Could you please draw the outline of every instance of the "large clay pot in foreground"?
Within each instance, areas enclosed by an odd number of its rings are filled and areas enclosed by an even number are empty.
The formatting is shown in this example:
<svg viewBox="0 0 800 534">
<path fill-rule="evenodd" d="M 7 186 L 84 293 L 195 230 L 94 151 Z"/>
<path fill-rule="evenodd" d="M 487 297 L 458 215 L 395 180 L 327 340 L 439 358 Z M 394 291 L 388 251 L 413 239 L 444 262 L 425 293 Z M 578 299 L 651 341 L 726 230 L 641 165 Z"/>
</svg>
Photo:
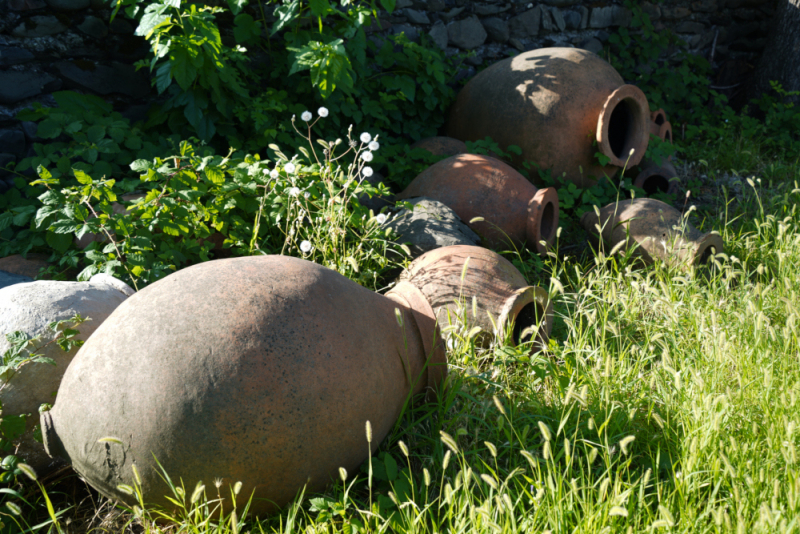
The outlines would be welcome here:
<svg viewBox="0 0 800 534">
<path fill-rule="evenodd" d="M 676 195 L 680 187 L 680 182 L 677 171 L 670 161 L 664 159 L 661 164 L 657 164 L 654 160 L 644 159 L 639 171 L 634 180 L 633 185 L 642 189 L 649 195 L 661 192 L 671 195 Z"/>
<path fill-rule="evenodd" d="M 401 275 L 400 280 L 409 282 L 419 288 L 435 312 L 438 324 L 442 328 L 455 324 L 462 324 L 467 331 L 476 326 L 481 327 L 483 334 L 479 338 L 484 346 L 494 337 L 504 334 L 507 328 L 513 324 L 513 339 L 515 343 L 535 339 L 539 346 L 546 346 L 553 325 L 553 308 L 546 290 L 537 286 L 530 286 L 520 272 L 507 260 L 498 254 L 482 247 L 457 245 L 436 249 L 424 254 L 411 263 Z M 477 305 L 473 311 L 473 298 Z"/>
<path fill-rule="evenodd" d="M 48 327 L 51 323 L 70 319 L 77 314 L 90 319 L 78 327 L 79 333 L 75 339 L 85 341 L 133 291 L 123 282 L 104 274 L 95 276 L 88 282 L 40 281 L 16 284 L 0 290 L 0 356 L 11 347 L 5 335 L 19 331 L 30 339 L 38 337 L 38 341 L 28 347 L 29 351 L 53 360 L 55 365 L 40 363 L 29 363 L 21 367 L 17 372 L 0 374 L 0 403 L 4 415 L 28 415 L 25 432 L 15 442 L 17 456 L 41 474 L 46 473 L 53 462 L 46 453 L 41 443 L 34 438 L 34 427 L 39 423 L 38 410 L 42 404 L 53 402 L 61 380 L 68 366 L 78 351 L 77 347 L 67 352 L 52 342 L 57 334 Z"/>
<path fill-rule="evenodd" d="M 202 479 L 208 489 L 217 477 L 225 487 L 242 481 L 239 506 L 253 494 L 252 513 L 262 515 L 290 502 L 305 485 L 307 494 L 324 488 L 342 467 L 353 474 L 370 453 L 365 433 L 365 422 L 371 421 L 373 452 L 395 423 L 409 397 L 438 387 L 447 372 L 443 349 L 430 306 L 414 285 L 400 283 L 387 297 L 371 292 L 329 269 L 301 259 L 281 256 L 260 256 L 211 261 L 178 271 L 138 292 L 115 311 L 80 350 L 63 379 L 55 406 L 41 417 L 47 452 L 68 459 L 78 473 L 103 494 L 133 505 L 133 498 L 117 488 L 121 484 L 134 485 L 133 464 L 138 467 L 145 502 L 172 508 L 164 496 L 170 492 L 155 467 L 154 456 L 174 481 L 180 477 L 189 489 Z M 123 443 L 97 442 L 110 435 Z"/>
<path fill-rule="evenodd" d="M 510 166 L 496 159 L 487 156 L 468 154 L 460 154 L 438 162 L 421 173 L 411 183 L 397 198 L 404 199 L 424 196 L 441 202 L 448 206 L 490 246 L 507 244 L 509 239 L 516 244 L 527 243 L 543 254 L 554 241 L 558 224 L 558 197 L 555 188 L 538 189 Z M 483 221 L 470 222 L 477 217 L 482 217 Z"/>
<path fill-rule="evenodd" d="M 496 63 L 475 76 L 460 92 L 450 111 L 447 126 L 447 135 L 465 141 L 482 139 L 489 135 L 503 150 L 510 145 L 518 145 L 523 153 L 514 156 L 513 163 L 518 166 L 527 159 L 552 172 L 553 177 L 561 177 L 582 187 L 593 185 L 597 179 L 605 175 L 611 178 L 628 160 L 628 166 L 637 164 L 644 155 L 649 141 L 649 108 L 645 95 L 635 86 L 626 84 L 613 67 L 594 53 L 574 48 L 543 48 L 518 55 Z M 601 166 L 594 154 L 598 151 L 611 159 L 607 166 Z"/>
<path fill-rule="evenodd" d="M 601 235 L 608 252 L 622 242 L 625 248 L 636 247 L 635 252 L 647 265 L 659 259 L 670 265 L 679 265 L 684 267 L 706 263 L 712 255 L 723 251 L 723 240 L 717 232 L 702 233 L 685 221 L 678 210 L 659 200 L 644 198 L 621 201 L 610 204 L 600 210 L 600 217 L 593 211 L 588 212 L 581 218 L 581 223 L 586 230 L 597 237 Z M 602 229 L 602 233 L 598 232 L 598 226 Z"/>
</svg>

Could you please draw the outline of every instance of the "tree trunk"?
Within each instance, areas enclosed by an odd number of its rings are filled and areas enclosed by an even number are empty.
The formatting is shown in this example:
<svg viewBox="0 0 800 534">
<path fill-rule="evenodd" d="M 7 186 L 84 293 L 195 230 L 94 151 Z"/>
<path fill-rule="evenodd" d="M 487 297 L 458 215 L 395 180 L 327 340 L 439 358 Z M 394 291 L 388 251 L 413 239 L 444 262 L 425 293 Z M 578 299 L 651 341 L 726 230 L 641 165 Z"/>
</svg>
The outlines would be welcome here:
<svg viewBox="0 0 800 534">
<path fill-rule="evenodd" d="M 772 32 L 749 86 L 748 94 L 749 98 L 757 98 L 765 92 L 769 94 L 771 90 L 770 81 L 778 81 L 786 91 L 800 91 L 800 0 L 782 0 L 775 15 Z M 792 101 L 800 103 L 798 96 L 793 96 Z"/>
</svg>

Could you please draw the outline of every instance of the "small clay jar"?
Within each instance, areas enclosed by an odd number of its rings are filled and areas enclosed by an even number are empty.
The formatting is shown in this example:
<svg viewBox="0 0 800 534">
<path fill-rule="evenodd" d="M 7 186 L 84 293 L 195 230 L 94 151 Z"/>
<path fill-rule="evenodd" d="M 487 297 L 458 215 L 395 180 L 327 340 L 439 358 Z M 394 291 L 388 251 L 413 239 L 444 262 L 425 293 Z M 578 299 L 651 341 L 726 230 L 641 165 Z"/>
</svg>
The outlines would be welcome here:
<svg viewBox="0 0 800 534">
<path fill-rule="evenodd" d="M 439 388 L 446 374 L 443 346 L 430 305 L 415 286 L 402 282 L 387 296 L 373 293 L 329 269 L 301 259 L 281 256 L 257 256 L 211 261 L 180 270 L 137 292 L 113 312 L 78 352 L 63 377 L 54 407 L 40 416 L 47 453 L 67 459 L 82 478 L 106 496 L 133 505 L 136 498 L 119 489 L 121 484 L 135 485 L 133 465 L 139 470 L 144 501 L 168 509 L 175 507 L 164 497 L 171 494 L 155 461 L 176 481 L 180 478 L 189 490 L 202 480 L 208 488 L 218 478 L 224 487 L 243 483 L 236 502 L 240 510 L 252 495 L 251 513 L 261 516 L 289 503 L 304 487 L 307 494 L 323 490 L 343 466 L 351 475 L 391 430 L 406 404 L 413 396 Z M 230 491 L 224 490 L 223 509 L 231 510 Z M 371 449 L 364 431 L 367 420 L 372 428 Z"/>
<path fill-rule="evenodd" d="M 424 196 L 441 202 L 449 207 L 490 246 L 503 246 L 510 240 L 515 244 L 526 243 L 543 255 L 554 242 L 558 225 L 559 204 L 555 188 L 538 189 L 512 167 L 494 158 L 482 155 L 460 154 L 438 162 L 421 173 L 411 183 L 397 198 L 404 199 Z M 484 220 L 472 222 L 476 217 Z"/>
<path fill-rule="evenodd" d="M 599 218 L 595 211 L 589 211 L 581 218 L 581 223 L 586 230 L 595 237 L 601 237 L 607 252 L 622 243 L 625 249 L 635 248 L 634 253 L 647 264 L 651 264 L 656 260 L 661 260 L 668 264 L 686 267 L 705 263 L 715 254 L 723 251 L 723 240 L 717 232 L 701 233 L 684 219 L 679 211 L 665 203 L 654 199 L 642 198 L 622 201 L 610 204 L 601 209 Z"/>
<path fill-rule="evenodd" d="M 680 182 L 677 171 L 670 161 L 664 159 L 661 164 L 656 164 L 653 160 L 645 159 L 642 163 L 639 171 L 634 180 L 633 185 L 642 189 L 646 192 L 648 196 L 659 192 L 671 195 L 677 195 L 680 187 Z"/>
<path fill-rule="evenodd" d="M 649 141 L 649 107 L 645 95 L 636 86 L 628 85 L 610 64 L 592 52 L 578 49 L 553 47 L 534 50 L 497 62 L 474 77 L 459 93 L 449 113 L 446 129 L 449 136 L 466 141 L 474 141 L 490 136 L 503 150 L 513 144 L 521 148 L 521 154 L 513 156 L 513 165 L 518 168 L 526 161 L 534 162 L 542 168 L 551 170 L 554 177 L 586 188 L 605 175 L 611 178 L 621 167 L 636 165 L 644 155 Z M 602 166 L 596 156 L 597 151 L 609 158 L 609 163 Z"/>
<path fill-rule="evenodd" d="M 410 149 L 421 148 L 436 156 L 451 156 L 468 152 L 466 144 L 459 140 L 449 137 L 440 136 L 436 137 L 432 137 L 420 140 L 411 145 Z"/>
<path fill-rule="evenodd" d="M 650 133 L 655 136 L 660 137 L 660 131 L 663 124 L 667 122 L 667 118 L 666 114 L 663 109 L 659 109 L 650 113 Z"/>
<path fill-rule="evenodd" d="M 480 344 L 485 346 L 493 339 L 505 333 L 507 328 L 513 325 L 513 339 L 515 343 L 533 339 L 540 348 L 546 346 L 553 325 L 553 307 L 549 299 L 547 291 L 540 287 L 528 285 L 522 274 L 507 260 L 495 252 L 476 246 L 455 245 L 429 251 L 413 261 L 401 275 L 399 280 L 409 282 L 418 288 L 425 297 L 436 314 L 436 320 L 442 329 L 454 324 L 462 324 L 466 332 L 476 326 L 482 328 L 477 337 Z"/>
</svg>

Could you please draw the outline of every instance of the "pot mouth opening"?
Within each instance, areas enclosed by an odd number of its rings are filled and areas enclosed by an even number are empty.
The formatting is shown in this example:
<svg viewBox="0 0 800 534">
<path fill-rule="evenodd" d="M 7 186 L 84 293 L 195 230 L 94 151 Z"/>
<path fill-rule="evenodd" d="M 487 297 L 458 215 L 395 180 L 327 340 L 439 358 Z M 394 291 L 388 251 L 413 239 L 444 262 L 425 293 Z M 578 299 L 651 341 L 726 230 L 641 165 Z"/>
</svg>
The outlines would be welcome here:
<svg viewBox="0 0 800 534">
<path fill-rule="evenodd" d="M 665 113 L 660 109 L 655 112 L 653 112 L 653 119 L 652 119 L 655 124 L 659 126 L 663 125 L 666 121 Z"/>
<path fill-rule="evenodd" d="M 553 308 L 547 292 L 543 288 L 536 286 L 527 286 L 516 290 L 505 302 L 502 308 L 497 325 L 501 333 L 510 324 L 514 324 L 511 333 L 514 344 L 532 340 L 541 350 L 547 344 L 552 327 L 553 315 Z"/>
<path fill-rule="evenodd" d="M 646 98 L 640 89 L 632 85 L 624 85 L 612 93 L 607 99 L 598 121 L 597 138 L 600 150 L 604 155 L 610 158 L 609 164 L 618 167 L 630 166 L 638 164 L 644 156 L 649 141 L 650 129 L 650 117 Z"/>
<path fill-rule="evenodd" d="M 659 128 L 659 136 L 664 142 L 672 143 L 673 139 L 671 123 L 666 122 Z"/>
<path fill-rule="evenodd" d="M 537 327 L 544 316 L 544 311 L 540 305 L 535 302 L 531 302 L 523 307 L 517 315 L 514 321 L 513 335 L 513 340 L 515 344 L 519 344 L 534 337 L 538 331 Z"/>
<path fill-rule="evenodd" d="M 553 245 L 556 236 L 559 220 L 559 204 L 557 190 L 552 187 L 538 190 L 528 204 L 528 219 L 526 233 L 528 244 L 534 246 L 539 254 L 545 255 L 549 247 Z"/>
<path fill-rule="evenodd" d="M 646 192 L 648 196 L 658 193 L 670 193 L 670 182 L 667 177 L 660 173 L 656 173 L 637 180 L 635 184 Z"/>
<path fill-rule="evenodd" d="M 708 233 L 701 241 L 695 253 L 694 261 L 695 265 L 705 265 L 709 263 L 712 257 L 719 253 L 723 252 L 723 242 L 721 236 L 716 233 Z"/>
</svg>

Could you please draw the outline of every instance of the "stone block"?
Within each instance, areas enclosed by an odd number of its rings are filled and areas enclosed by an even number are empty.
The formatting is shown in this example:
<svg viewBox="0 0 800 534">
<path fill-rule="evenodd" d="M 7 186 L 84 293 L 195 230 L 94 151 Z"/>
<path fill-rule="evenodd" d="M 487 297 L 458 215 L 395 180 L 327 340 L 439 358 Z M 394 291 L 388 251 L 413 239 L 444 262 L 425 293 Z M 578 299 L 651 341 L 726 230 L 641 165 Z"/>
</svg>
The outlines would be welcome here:
<svg viewBox="0 0 800 534">
<path fill-rule="evenodd" d="M 100 18 L 91 15 L 86 17 L 82 23 L 78 27 L 79 30 L 87 35 L 96 39 L 102 39 L 108 35 L 108 29 L 105 24 Z"/>
<path fill-rule="evenodd" d="M 134 66 L 115 62 L 110 65 L 88 65 L 71 61 L 63 61 L 55 64 L 55 68 L 64 79 L 70 81 L 72 84 L 100 95 L 105 95 L 119 93 L 135 98 L 142 98 L 149 94 L 150 88 L 148 81 L 141 72 L 136 72 Z"/>
<path fill-rule="evenodd" d="M 581 0 L 543 0 L 540 2 L 548 6 L 563 7 L 568 7 L 577 4 L 581 3 Z"/>
<path fill-rule="evenodd" d="M 5 129 L 0 131 L 0 152 L 11 154 L 20 159 L 25 156 L 26 149 L 25 136 L 23 132 L 19 130 Z"/>
<path fill-rule="evenodd" d="M 46 0 L 47 4 L 53 9 L 61 11 L 76 11 L 89 8 L 91 4 L 91 0 Z"/>
<path fill-rule="evenodd" d="M 429 12 L 441 12 L 446 8 L 446 4 L 444 0 L 431 0 L 427 3 L 426 7 Z"/>
<path fill-rule="evenodd" d="M 448 37 L 448 31 L 446 27 L 443 22 L 439 21 L 433 25 L 429 33 L 429 35 L 434 43 L 438 46 L 443 50 L 447 49 Z"/>
<path fill-rule="evenodd" d="M 717 0 L 696 0 L 691 3 L 693 12 L 704 12 L 709 13 L 714 12 L 718 10 L 718 4 Z"/>
<path fill-rule="evenodd" d="M 701 23 L 692 21 L 686 21 L 679 23 L 675 28 L 676 33 L 699 34 L 705 30 L 705 26 Z"/>
<path fill-rule="evenodd" d="M 575 11 L 569 11 L 563 14 L 566 29 L 571 30 L 575 30 L 580 28 L 581 21 L 582 19 L 581 14 Z"/>
<path fill-rule="evenodd" d="M 591 38 L 584 41 L 580 44 L 579 48 L 598 54 L 603 50 L 603 45 L 601 41 L 595 38 Z"/>
<path fill-rule="evenodd" d="M 395 4 L 395 11 L 402 10 L 400 9 L 408 8 L 413 6 L 413 1 L 411 0 L 397 0 Z"/>
<path fill-rule="evenodd" d="M 587 29 L 588 27 L 590 12 L 589 8 L 582 5 L 579 5 L 578 9 L 581 16 L 580 29 Z"/>
<path fill-rule="evenodd" d="M 415 42 L 419 42 L 419 30 L 415 27 L 408 24 L 397 24 L 393 25 L 391 31 L 392 35 L 397 35 L 403 33 L 410 41 Z"/>
<path fill-rule="evenodd" d="M 509 24 L 505 21 L 497 17 L 491 17 L 481 21 L 490 39 L 496 42 L 503 43 L 507 42 L 509 40 L 510 36 Z"/>
<path fill-rule="evenodd" d="M 550 10 L 550 14 L 553 22 L 555 26 L 558 31 L 564 31 L 566 27 L 566 22 L 560 10 L 556 7 L 552 7 Z"/>
<path fill-rule="evenodd" d="M 456 7 L 445 13 L 441 16 L 446 20 L 450 20 L 453 19 L 462 13 L 465 9 L 465 7 Z"/>
<path fill-rule="evenodd" d="M 655 21 L 661 18 L 661 9 L 658 5 L 651 2 L 643 2 L 641 5 L 642 12 L 652 21 Z"/>
<path fill-rule="evenodd" d="M 680 6 L 668 7 L 664 6 L 661 10 L 663 18 L 669 20 L 677 20 L 688 17 L 691 13 L 691 10 L 685 7 Z"/>
<path fill-rule="evenodd" d="M 414 24 L 430 24 L 430 20 L 427 15 L 427 14 L 422 11 L 415 10 L 408 8 L 410 9 L 405 9 L 404 13 L 408 20 L 410 22 Z"/>
<path fill-rule="evenodd" d="M 119 34 L 132 35 L 135 30 L 134 26 L 128 21 L 122 18 L 118 15 L 114 20 L 109 23 L 109 29 L 112 33 Z"/>
<path fill-rule="evenodd" d="M 514 17 L 509 20 L 509 28 L 511 36 L 518 39 L 538 36 L 542 14 L 542 9 L 539 5 L 534 8 Z"/>
<path fill-rule="evenodd" d="M 25 63 L 34 59 L 34 55 L 24 48 L 7 46 L 0 46 L 0 67 L 6 67 Z"/>
<path fill-rule="evenodd" d="M 47 92 L 51 92 L 60 89 L 61 85 L 60 80 L 44 73 L 12 71 L 0 72 L 0 104 L 11 105 L 28 98 Z"/>
<path fill-rule="evenodd" d="M 67 25 L 56 17 L 51 15 L 37 15 L 27 19 L 12 30 L 12 35 L 16 37 L 26 38 L 41 37 L 57 34 L 67 30 Z"/>
<path fill-rule="evenodd" d="M 507 9 L 497 5 L 487 4 L 476 4 L 473 8 L 474 13 L 479 16 L 483 16 L 496 15 L 503 12 Z"/>
<path fill-rule="evenodd" d="M 449 43 L 462 49 L 469 50 L 476 48 L 484 43 L 487 37 L 487 33 L 476 15 L 471 17 L 451 23 L 447 28 L 448 32 Z"/>
</svg>

